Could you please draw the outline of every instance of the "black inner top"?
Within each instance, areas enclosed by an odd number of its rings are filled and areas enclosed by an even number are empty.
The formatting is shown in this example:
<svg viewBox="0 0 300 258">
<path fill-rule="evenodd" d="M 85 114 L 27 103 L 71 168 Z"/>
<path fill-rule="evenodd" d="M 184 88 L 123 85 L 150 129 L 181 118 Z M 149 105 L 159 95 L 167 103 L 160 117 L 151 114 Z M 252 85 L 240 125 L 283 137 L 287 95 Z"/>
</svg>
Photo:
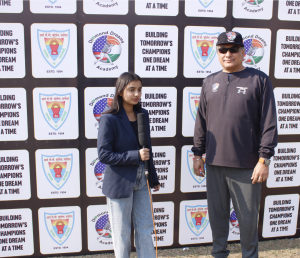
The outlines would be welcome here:
<svg viewBox="0 0 300 258">
<path fill-rule="evenodd" d="M 135 121 L 130 121 L 132 127 L 137 138 L 137 140 L 139 143 L 138 138 L 138 127 L 137 120 Z M 140 148 L 141 148 L 141 147 L 139 144 Z"/>
</svg>

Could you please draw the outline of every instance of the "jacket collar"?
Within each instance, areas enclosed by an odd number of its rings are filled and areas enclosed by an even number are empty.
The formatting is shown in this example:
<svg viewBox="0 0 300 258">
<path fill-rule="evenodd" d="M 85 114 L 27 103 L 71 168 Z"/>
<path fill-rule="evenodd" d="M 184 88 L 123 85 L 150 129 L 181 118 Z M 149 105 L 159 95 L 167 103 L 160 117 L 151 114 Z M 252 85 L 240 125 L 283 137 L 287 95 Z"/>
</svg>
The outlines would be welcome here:
<svg viewBox="0 0 300 258">
<path fill-rule="evenodd" d="M 121 106 L 119 111 L 118 114 L 123 125 L 129 134 L 131 136 L 138 146 L 139 146 L 138 140 L 131 125 L 125 110 L 123 107 L 124 106 Z M 138 113 L 134 108 L 134 112 L 137 114 Z"/>
</svg>

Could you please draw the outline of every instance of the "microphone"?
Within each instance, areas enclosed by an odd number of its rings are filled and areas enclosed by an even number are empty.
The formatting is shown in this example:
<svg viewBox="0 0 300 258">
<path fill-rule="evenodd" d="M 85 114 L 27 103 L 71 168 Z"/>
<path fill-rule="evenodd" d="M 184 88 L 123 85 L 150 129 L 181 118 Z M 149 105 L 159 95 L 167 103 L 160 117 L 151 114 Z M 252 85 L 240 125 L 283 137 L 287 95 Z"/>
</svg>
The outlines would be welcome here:
<svg viewBox="0 0 300 258">
<path fill-rule="evenodd" d="M 145 117 L 144 113 L 138 113 L 137 115 L 138 133 L 138 139 L 140 146 L 142 146 L 143 149 L 147 147 L 148 147 L 148 143 L 147 130 L 146 124 Z M 146 161 L 144 161 L 145 167 L 145 174 L 147 178 L 148 181 L 149 179 L 149 175 L 148 162 Z"/>
</svg>

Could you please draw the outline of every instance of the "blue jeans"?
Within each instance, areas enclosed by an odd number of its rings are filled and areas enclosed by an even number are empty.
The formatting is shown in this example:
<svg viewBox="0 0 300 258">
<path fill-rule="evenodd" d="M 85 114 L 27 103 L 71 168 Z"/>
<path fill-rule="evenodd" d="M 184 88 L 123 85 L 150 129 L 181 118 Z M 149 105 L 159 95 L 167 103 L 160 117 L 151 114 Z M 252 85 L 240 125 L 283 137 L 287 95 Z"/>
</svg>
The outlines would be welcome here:
<svg viewBox="0 0 300 258">
<path fill-rule="evenodd" d="M 137 251 L 138 258 L 154 258 L 156 257 L 151 234 L 153 230 L 153 226 L 152 213 L 148 190 L 147 183 L 144 171 L 144 165 L 141 161 L 138 171 L 135 186 L 132 195 L 128 198 L 123 198 L 115 199 L 107 198 L 107 202 L 112 232 L 113 245 L 116 258 L 130 258 L 131 242 L 131 215 L 133 218 L 135 233 L 135 244 Z"/>
</svg>

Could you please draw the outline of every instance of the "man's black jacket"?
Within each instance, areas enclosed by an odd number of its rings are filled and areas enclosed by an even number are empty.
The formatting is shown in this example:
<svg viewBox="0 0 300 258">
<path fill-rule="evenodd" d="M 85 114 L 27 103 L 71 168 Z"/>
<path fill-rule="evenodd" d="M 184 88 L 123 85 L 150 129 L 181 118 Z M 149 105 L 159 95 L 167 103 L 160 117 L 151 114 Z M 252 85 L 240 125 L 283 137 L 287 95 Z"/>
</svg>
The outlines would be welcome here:
<svg viewBox="0 0 300 258">
<path fill-rule="evenodd" d="M 238 72 L 231 74 L 230 79 L 228 74 L 221 71 L 208 76 L 203 82 L 200 100 L 197 115 L 194 134 L 194 145 L 192 149 L 195 155 L 200 156 L 206 152 L 206 163 L 212 165 L 241 168 L 254 168 L 258 161 L 259 157 L 269 158 L 274 155 L 274 149 L 278 142 L 276 110 L 272 84 L 268 76 L 264 73 L 251 67 Z"/>
</svg>

